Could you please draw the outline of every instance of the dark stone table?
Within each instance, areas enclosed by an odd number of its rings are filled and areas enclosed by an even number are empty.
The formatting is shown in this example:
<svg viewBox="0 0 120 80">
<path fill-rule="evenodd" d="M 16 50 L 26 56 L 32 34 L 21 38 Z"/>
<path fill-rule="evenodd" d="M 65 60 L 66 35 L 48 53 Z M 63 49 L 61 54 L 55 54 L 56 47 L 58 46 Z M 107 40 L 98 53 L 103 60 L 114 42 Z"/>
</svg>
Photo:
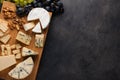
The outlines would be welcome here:
<svg viewBox="0 0 120 80">
<path fill-rule="evenodd" d="M 120 80 L 120 0 L 62 0 L 64 4 L 65 8 L 65 13 L 62 15 L 53 17 L 51 22 L 50 27 L 48 34 L 47 39 L 44 50 L 40 65 L 39 72 L 38 70 L 37 80 Z"/>
</svg>

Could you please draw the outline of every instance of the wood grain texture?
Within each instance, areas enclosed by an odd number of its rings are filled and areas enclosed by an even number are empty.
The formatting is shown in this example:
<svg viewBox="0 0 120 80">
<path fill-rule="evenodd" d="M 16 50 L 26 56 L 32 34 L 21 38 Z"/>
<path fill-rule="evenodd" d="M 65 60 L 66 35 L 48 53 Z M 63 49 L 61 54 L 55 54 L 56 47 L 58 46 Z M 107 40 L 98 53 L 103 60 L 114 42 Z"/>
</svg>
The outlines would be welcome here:
<svg viewBox="0 0 120 80">
<path fill-rule="evenodd" d="M 44 48 L 36 48 L 35 46 L 35 42 L 34 44 L 35 40 L 35 34 L 31 32 L 33 31 L 30 31 L 26 32 L 22 29 L 19 30 L 27 34 L 29 34 L 32 38 L 32 40 L 29 46 L 27 46 L 17 41 L 16 40 L 16 36 L 18 32 L 16 29 L 12 30 L 9 29 L 6 34 L 10 34 L 11 35 L 11 39 L 9 40 L 8 44 L 13 45 L 11 44 L 19 43 L 24 47 L 26 47 L 38 52 L 40 53 L 36 56 L 32 56 L 32 57 L 34 61 L 34 67 L 32 72 L 29 76 L 22 80 L 36 80 L 36 77 L 39 65 L 42 54 Z M 0 78 L 2 78 L 6 80 L 16 80 L 12 78 L 8 75 L 8 72 L 16 66 L 17 65 L 14 65 L 0 72 Z M 16 6 L 15 5 L 10 3 L 8 3 L 2 6 L 7 6 L 8 8 L 8 6 L 12 8 Z M 44 35 L 45 33 L 45 40 L 46 40 L 48 29 L 50 27 L 47 27 L 43 32 Z M 17 60 L 17 64 L 18 63 L 26 59 L 28 57 L 25 57 L 19 60 Z M 2 14 L 1 12 L 0 19 L 4 19 L 2 15 Z M 50 16 L 52 16 L 52 13 L 50 13 Z M 26 21 L 26 16 L 25 19 Z M 1 42 L 0 45 L 2 44 Z M 1 49 L 0 51 L 1 53 Z"/>
</svg>

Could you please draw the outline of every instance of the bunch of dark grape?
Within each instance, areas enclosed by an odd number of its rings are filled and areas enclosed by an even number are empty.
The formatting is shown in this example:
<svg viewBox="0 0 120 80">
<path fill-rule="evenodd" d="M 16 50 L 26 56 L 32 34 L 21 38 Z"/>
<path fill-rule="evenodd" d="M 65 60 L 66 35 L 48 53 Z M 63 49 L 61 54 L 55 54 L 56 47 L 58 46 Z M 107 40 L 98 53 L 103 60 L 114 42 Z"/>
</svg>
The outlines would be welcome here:
<svg viewBox="0 0 120 80">
<path fill-rule="evenodd" d="M 37 7 L 41 7 L 47 10 L 48 11 L 53 13 L 53 15 L 55 15 L 60 14 L 64 12 L 64 8 L 63 3 L 59 0 L 25 0 L 27 1 L 23 0 L 18 0 L 20 2 L 17 2 L 17 0 L 15 2 L 15 0 L 14 1 L 17 5 L 16 4 L 17 9 L 16 14 L 17 12 L 17 15 L 21 17 L 27 15 L 28 15 L 28 14 L 31 10 L 32 9 Z"/>
</svg>

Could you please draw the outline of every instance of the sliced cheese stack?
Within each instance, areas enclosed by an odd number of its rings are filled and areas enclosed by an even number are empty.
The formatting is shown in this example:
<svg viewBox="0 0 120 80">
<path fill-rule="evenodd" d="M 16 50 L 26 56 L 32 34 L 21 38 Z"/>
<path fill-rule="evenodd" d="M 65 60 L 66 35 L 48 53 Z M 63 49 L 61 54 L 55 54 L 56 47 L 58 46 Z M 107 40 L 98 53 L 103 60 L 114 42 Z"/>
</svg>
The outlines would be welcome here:
<svg viewBox="0 0 120 80">
<path fill-rule="evenodd" d="M 22 50 L 22 56 L 27 56 L 34 55 L 38 55 L 38 52 L 36 52 L 32 50 L 25 47 L 23 47 Z"/>
<path fill-rule="evenodd" d="M 41 29 L 42 27 L 42 29 L 46 29 L 50 22 L 50 16 L 48 11 L 43 8 L 35 8 L 31 10 L 28 15 L 27 20 L 30 21 L 31 21 L 39 19 L 39 21 L 40 21 L 32 31 L 36 33 L 38 33 L 42 32 Z M 40 31 L 38 31 L 39 28 Z"/>
<path fill-rule="evenodd" d="M 6 32 L 8 29 L 7 25 L 8 27 L 8 22 L 2 19 L 0 19 L 0 30 L 3 30 L 1 31 Z"/>
<path fill-rule="evenodd" d="M 28 58 L 22 62 L 20 63 L 13 69 L 8 73 L 9 75 L 10 76 L 16 79 L 23 79 L 30 75 L 32 71 L 34 66 L 34 61 L 33 63 L 32 57 L 30 57 Z"/>
<path fill-rule="evenodd" d="M 7 56 L 0 56 L 0 71 L 1 71 L 15 64 L 16 64 L 16 60 L 14 55 L 11 55 Z"/>
</svg>

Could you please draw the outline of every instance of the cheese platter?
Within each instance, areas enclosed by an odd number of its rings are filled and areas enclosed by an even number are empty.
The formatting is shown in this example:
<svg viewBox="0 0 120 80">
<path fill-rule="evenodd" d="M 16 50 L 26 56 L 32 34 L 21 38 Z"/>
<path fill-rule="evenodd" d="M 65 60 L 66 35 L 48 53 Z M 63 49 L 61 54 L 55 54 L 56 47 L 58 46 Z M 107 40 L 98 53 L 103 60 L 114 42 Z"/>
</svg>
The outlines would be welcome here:
<svg viewBox="0 0 120 80">
<path fill-rule="evenodd" d="M 21 79 L 24 80 L 36 80 L 36 77 L 40 61 L 42 54 L 43 49 L 45 40 L 47 35 L 48 29 L 49 27 L 42 31 L 42 33 L 44 36 L 44 41 L 40 42 L 36 42 L 37 43 L 36 45 L 42 44 L 42 46 L 40 47 L 35 46 L 35 42 L 39 37 L 40 40 L 40 37 L 38 36 L 38 38 L 34 36 L 37 35 L 41 35 L 42 34 L 37 34 L 31 30 L 34 26 L 34 24 L 30 23 L 28 25 L 27 17 L 22 17 L 25 21 L 26 25 L 23 25 L 26 27 L 22 28 L 15 27 L 11 26 L 14 28 L 10 28 L 9 26 L 6 26 L 11 21 L 11 17 L 10 19 L 5 19 L 3 11 L 4 8 L 10 8 L 14 10 L 15 6 L 14 3 L 9 2 L 5 1 L 4 0 L 2 7 L 0 17 L 1 23 L 5 23 L 5 25 L 4 24 L 0 24 L 1 32 L 0 42 L 1 47 L 0 52 L 0 78 L 7 80 Z M 28 62 L 31 60 L 32 63 L 27 63 L 30 65 L 26 65 L 30 67 L 25 67 L 25 65 L 16 66 L 19 64 L 23 62 L 24 64 L 24 62 L 28 57 Z M 31 26 L 32 25 L 31 29 L 29 29 L 28 30 L 27 26 Z M 52 13 L 49 12 L 49 15 L 52 16 Z M 32 21 L 35 23 L 38 21 Z M 31 65 L 33 66 L 31 68 Z M 16 45 L 19 44 L 18 46 Z M 19 19 L 21 19 L 20 17 Z M 34 56 L 31 56 L 32 55 Z"/>
<path fill-rule="evenodd" d="M 0 3 L 0 7 L 1 11 L 0 16 L 0 80 L 2 79 L 5 80 L 36 80 L 37 73 L 42 55 L 43 50 L 44 48 L 49 26 L 52 16 L 64 12 L 63 4 L 58 0 L 59 1 L 55 0 L 5 0 L 7 1 L 1 0 Z"/>
</svg>

